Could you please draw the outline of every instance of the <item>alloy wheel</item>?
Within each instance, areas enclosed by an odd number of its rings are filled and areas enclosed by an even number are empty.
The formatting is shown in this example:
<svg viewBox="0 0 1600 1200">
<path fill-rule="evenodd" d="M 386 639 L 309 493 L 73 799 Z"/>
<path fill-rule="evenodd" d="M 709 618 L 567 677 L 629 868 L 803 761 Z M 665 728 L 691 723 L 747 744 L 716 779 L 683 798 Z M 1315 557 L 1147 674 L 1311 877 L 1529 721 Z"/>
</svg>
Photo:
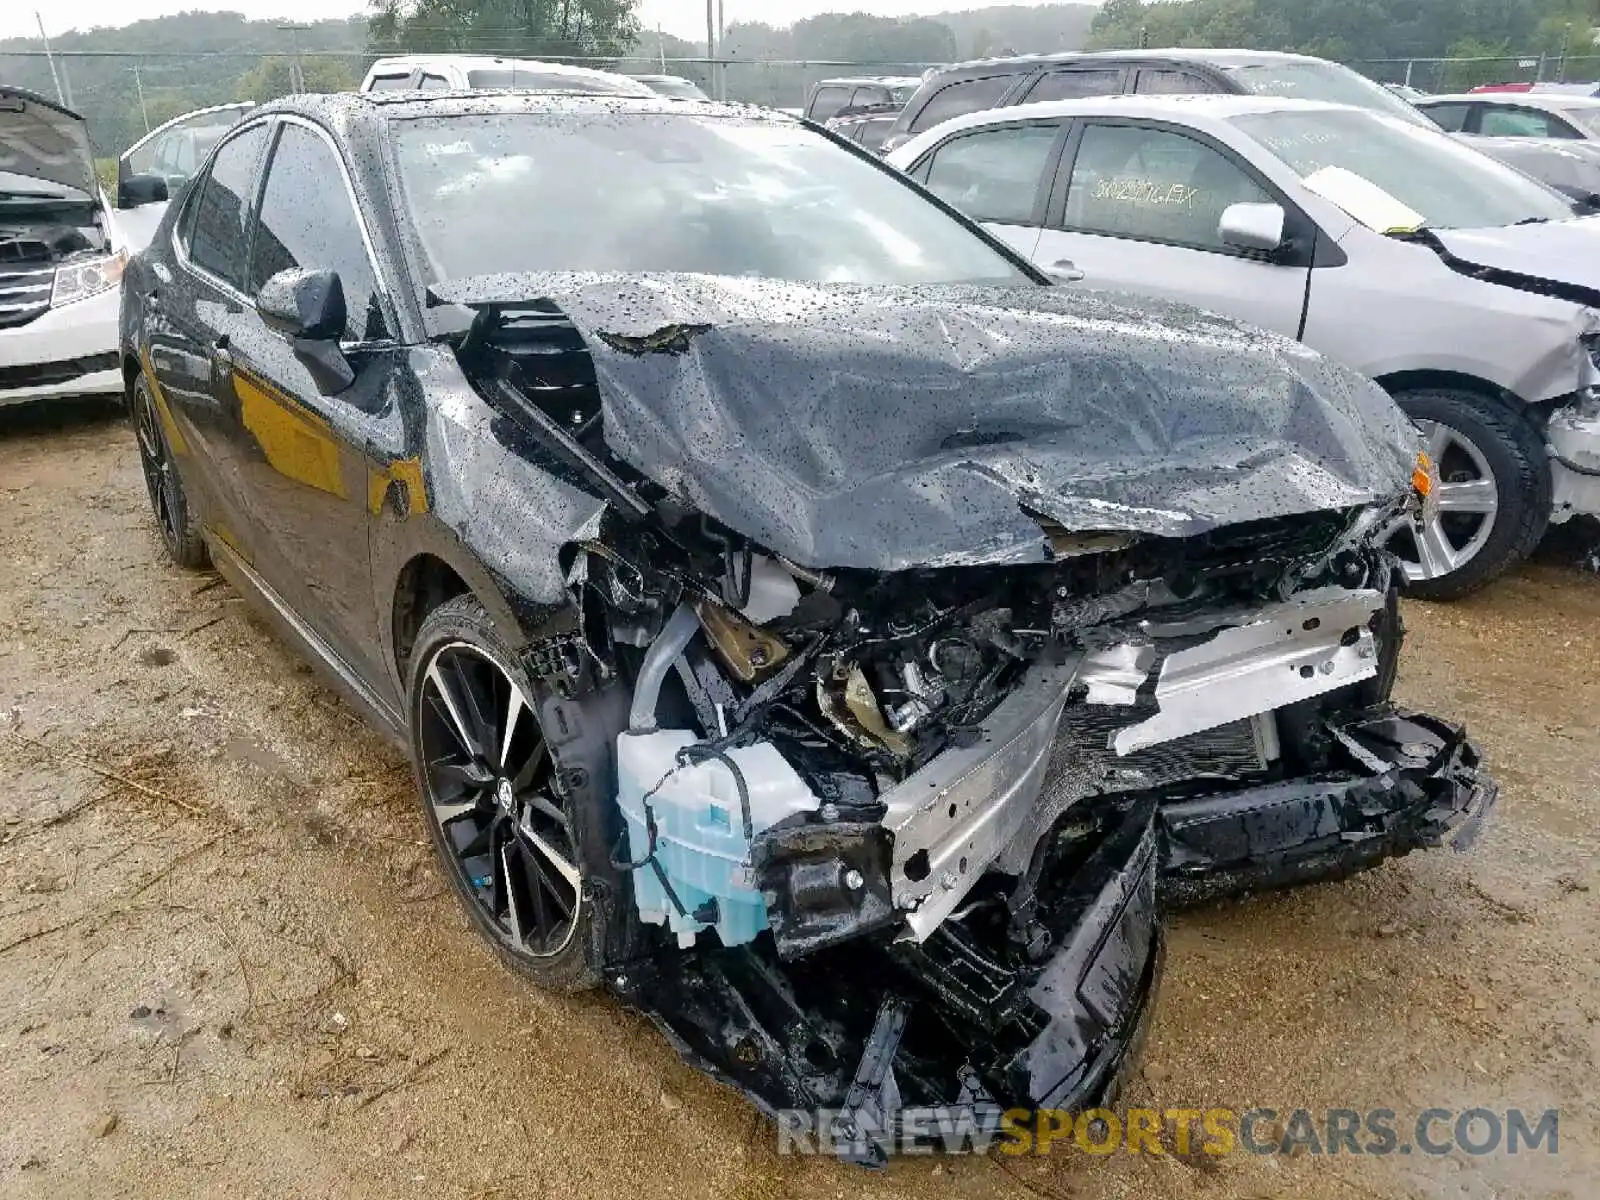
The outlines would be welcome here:
<svg viewBox="0 0 1600 1200">
<path fill-rule="evenodd" d="M 426 802 L 439 828 L 447 862 L 482 916 L 514 954 L 549 958 L 563 951 L 578 925 L 583 893 L 572 821 L 557 790 L 550 756 L 528 698 L 504 668 L 479 647 L 455 641 L 436 649 L 425 670 L 417 715 Z"/>
<path fill-rule="evenodd" d="M 171 545 L 179 540 L 174 492 L 176 481 L 148 388 L 141 380 L 135 387 L 133 395 L 134 427 L 139 446 L 141 465 L 153 509 L 161 531 Z"/>
<path fill-rule="evenodd" d="M 1500 503 L 1498 482 L 1482 450 L 1462 432 L 1437 421 L 1417 420 L 1429 454 L 1435 463 L 1439 482 L 1424 517 L 1400 517 L 1386 530 L 1384 539 L 1389 549 L 1398 557 L 1409 580 L 1415 581 L 1439 579 L 1462 569 L 1482 552 L 1493 531 Z"/>
</svg>

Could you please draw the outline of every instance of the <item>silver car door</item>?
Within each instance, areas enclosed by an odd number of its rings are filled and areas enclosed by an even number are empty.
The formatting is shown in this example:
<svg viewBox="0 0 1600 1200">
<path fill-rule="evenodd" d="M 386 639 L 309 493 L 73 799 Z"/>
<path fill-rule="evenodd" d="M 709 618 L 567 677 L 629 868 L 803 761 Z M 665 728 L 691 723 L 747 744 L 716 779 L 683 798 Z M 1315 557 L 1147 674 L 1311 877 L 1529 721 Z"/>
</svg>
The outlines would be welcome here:
<svg viewBox="0 0 1600 1200">
<path fill-rule="evenodd" d="M 1237 203 L 1284 203 L 1283 198 L 1229 148 L 1192 131 L 1162 123 L 1109 119 L 1088 121 L 1063 155 L 1048 220 L 1032 254 L 1039 266 L 1061 278 L 1081 278 L 1081 286 L 1123 290 L 1185 302 L 1291 336 L 1300 334 L 1310 266 L 1307 255 L 1248 253 L 1225 244 L 1217 231 L 1222 211 Z"/>
</svg>

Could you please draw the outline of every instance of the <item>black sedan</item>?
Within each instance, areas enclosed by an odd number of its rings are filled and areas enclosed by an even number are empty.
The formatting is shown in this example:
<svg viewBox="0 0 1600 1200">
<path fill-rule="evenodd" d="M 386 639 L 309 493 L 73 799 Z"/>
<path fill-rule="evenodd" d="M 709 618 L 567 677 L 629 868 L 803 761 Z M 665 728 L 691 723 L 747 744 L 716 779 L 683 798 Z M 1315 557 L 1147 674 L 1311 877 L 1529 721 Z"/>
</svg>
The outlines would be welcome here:
<svg viewBox="0 0 1600 1200">
<path fill-rule="evenodd" d="M 876 1155 L 906 1127 L 866 1118 L 905 1105 L 1084 1107 L 1113 1087 L 1148 1015 L 1159 972 L 1158 886 L 1177 899 L 1348 871 L 1475 830 L 1495 794 L 1460 729 L 1387 703 L 1400 646 L 1395 565 L 1372 538 L 1430 488 L 1411 427 L 1379 389 L 1288 342 L 1189 310 L 1062 290 L 900 174 L 816 127 L 761 110 L 687 102 L 522 94 L 303 96 L 258 110 L 227 133 L 124 280 L 120 354 L 149 494 L 170 556 L 187 567 L 211 561 L 413 756 L 427 829 L 475 926 L 510 962 L 547 987 L 606 986 L 650 1013 L 683 1052 L 772 1109 L 845 1110 L 826 1130 L 852 1155 Z"/>
</svg>

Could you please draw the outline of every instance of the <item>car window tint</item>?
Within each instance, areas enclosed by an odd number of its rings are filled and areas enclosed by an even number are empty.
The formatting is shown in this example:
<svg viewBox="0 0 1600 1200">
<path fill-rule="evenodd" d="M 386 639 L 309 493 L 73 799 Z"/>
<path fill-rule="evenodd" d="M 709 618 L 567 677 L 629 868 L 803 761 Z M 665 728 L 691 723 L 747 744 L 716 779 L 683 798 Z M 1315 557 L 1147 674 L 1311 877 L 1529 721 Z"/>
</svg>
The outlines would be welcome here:
<svg viewBox="0 0 1600 1200">
<path fill-rule="evenodd" d="M 1221 212 L 1232 203 L 1269 202 L 1273 199 L 1230 158 L 1194 138 L 1162 130 L 1132 126 L 1091 125 L 1085 129 L 1073 169 L 1067 199 L 1065 226 L 1071 230 L 1169 242 L 1206 249 L 1226 249 L 1217 233 Z"/>
<path fill-rule="evenodd" d="M 424 73 L 418 86 L 420 90 L 449 90 L 452 86 L 447 79 L 439 75 Z"/>
<path fill-rule="evenodd" d="M 860 145 L 867 149 L 875 152 L 879 150 L 891 131 L 895 123 L 895 117 L 881 117 L 862 122 L 860 135 L 858 139 Z"/>
<path fill-rule="evenodd" d="M 1140 70 L 1135 90 L 1141 94 L 1185 94 L 1206 93 L 1214 90 L 1203 79 L 1186 71 L 1166 69 L 1147 69 Z"/>
<path fill-rule="evenodd" d="M 336 152 L 322 137 L 301 125 L 285 124 L 270 161 L 253 248 L 249 290 L 253 296 L 274 274 L 288 269 L 333 270 L 341 276 L 347 311 L 346 341 L 377 340 L 388 336 L 375 280 L 354 207 L 343 184 L 344 175 Z"/>
<path fill-rule="evenodd" d="M 809 117 L 817 121 L 823 121 L 836 115 L 849 104 L 851 93 L 848 87 L 831 86 L 820 88 L 814 96 Z"/>
<path fill-rule="evenodd" d="M 1122 70 L 1112 69 L 1078 70 L 1055 72 L 1042 76 L 1024 98 L 1029 103 L 1043 101 L 1119 94 L 1122 86 Z"/>
<path fill-rule="evenodd" d="M 1423 112 L 1443 130 L 1451 132 L 1460 132 L 1464 127 L 1471 105 L 1466 103 L 1454 104 L 1441 104 L 1428 105 L 1422 108 Z"/>
<path fill-rule="evenodd" d="M 1033 220 L 1038 189 L 1060 128 L 1055 125 L 1025 125 L 993 129 L 954 138 L 937 149 L 927 176 L 927 186 L 940 198 L 976 220 L 1025 225 Z"/>
<path fill-rule="evenodd" d="M 245 269 L 247 222 L 257 165 L 266 135 L 266 125 L 259 125 L 226 142 L 217 152 L 196 204 L 188 248 L 192 264 L 236 287 L 242 286 Z"/>
<path fill-rule="evenodd" d="M 411 74 L 408 72 L 400 74 L 387 74 L 374 76 L 365 90 L 369 91 L 409 90 L 411 86 Z"/>
<path fill-rule="evenodd" d="M 1000 75 L 985 78 L 966 80 L 954 83 L 935 94 L 911 121 L 910 132 L 922 132 L 954 117 L 994 107 L 1013 84 L 1015 76 Z"/>
<path fill-rule="evenodd" d="M 890 97 L 887 89 L 878 85 L 868 87 L 858 87 L 855 91 L 850 102 L 851 107 L 857 107 L 889 103 Z"/>
<path fill-rule="evenodd" d="M 1480 118 L 1480 133 L 1485 136 L 1570 137 L 1577 136 L 1571 126 L 1552 114 L 1537 110 L 1501 105 L 1486 105 Z"/>
</svg>

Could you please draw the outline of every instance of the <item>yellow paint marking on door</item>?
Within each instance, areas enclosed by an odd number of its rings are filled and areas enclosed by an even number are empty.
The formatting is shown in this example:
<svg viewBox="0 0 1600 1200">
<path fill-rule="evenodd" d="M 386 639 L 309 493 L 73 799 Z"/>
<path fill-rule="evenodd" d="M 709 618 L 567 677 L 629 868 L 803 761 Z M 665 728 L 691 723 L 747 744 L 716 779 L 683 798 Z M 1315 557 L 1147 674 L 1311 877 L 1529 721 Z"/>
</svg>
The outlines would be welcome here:
<svg viewBox="0 0 1600 1200">
<path fill-rule="evenodd" d="M 280 396 L 268 385 L 246 374 L 236 367 L 233 373 L 233 385 L 239 399 L 242 423 L 254 436 L 271 467 L 286 478 L 343 499 L 348 497 L 340 466 L 339 442 L 325 421 Z"/>
</svg>

